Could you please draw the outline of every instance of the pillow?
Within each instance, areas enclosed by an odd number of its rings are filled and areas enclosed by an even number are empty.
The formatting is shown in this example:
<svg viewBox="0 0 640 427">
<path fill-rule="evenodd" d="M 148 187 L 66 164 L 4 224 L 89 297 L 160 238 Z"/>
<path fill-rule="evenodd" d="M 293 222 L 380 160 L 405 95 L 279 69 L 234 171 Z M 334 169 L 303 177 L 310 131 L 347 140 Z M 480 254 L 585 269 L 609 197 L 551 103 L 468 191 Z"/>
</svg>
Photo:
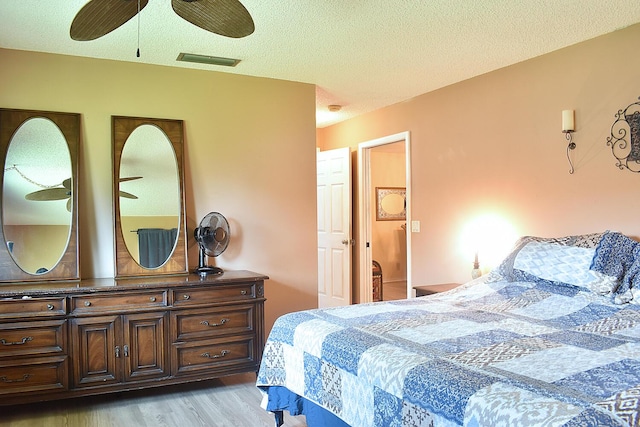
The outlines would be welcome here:
<svg viewBox="0 0 640 427">
<path fill-rule="evenodd" d="M 538 242 L 556 243 L 560 245 L 581 247 L 582 248 L 593 248 L 597 247 L 601 239 L 607 232 L 552 238 L 548 238 L 533 236 L 523 236 L 517 241 L 510 253 L 501 263 L 501 264 L 488 275 L 487 282 L 494 282 L 504 280 L 511 281 L 517 281 L 513 274 L 513 263 L 520 250 L 528 243 L 533 241 Z"/>
<path fill-rule="evenodd" d="M 601 295 L 611 293 L 615 286 L 615 282 L 609 277 L 591 270 L 590 269 L 595 252 L 595 248 L 588 248 L 535 241 L 531 241 L 524 246 L 515 257 L 513 267 L 514 274 L 520 271 L 534 278 L 553 282 L 561 285 L 566 284 L 587 289 Z"/>
<path fill-rule="evenodd" d="M 615 279 L 617 286 L 613 289 L 615 303 L 622 304 L 632 301 L 635 297 L 633 289 L 640 287 L 640 243 L 618 232 L 608 232 L 603 237 L 596 249 L 592 264 L 590 269 Z"/>
</svg>

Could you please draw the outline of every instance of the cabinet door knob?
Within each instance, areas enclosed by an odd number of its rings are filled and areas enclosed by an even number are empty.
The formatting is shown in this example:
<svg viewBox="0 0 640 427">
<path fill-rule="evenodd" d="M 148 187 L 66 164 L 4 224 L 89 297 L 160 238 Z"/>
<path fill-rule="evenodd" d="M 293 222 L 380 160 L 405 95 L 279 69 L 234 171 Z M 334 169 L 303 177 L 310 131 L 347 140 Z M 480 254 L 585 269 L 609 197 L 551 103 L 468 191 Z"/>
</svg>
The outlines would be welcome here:
<svg viewBox="0 0 640 427">
<path fill-rule="evenodd" d="M 115 356 L 116 358 L 120 358 L 120 348 L 121 347 L 117 346 L 115 348 Z"/>
</svg>

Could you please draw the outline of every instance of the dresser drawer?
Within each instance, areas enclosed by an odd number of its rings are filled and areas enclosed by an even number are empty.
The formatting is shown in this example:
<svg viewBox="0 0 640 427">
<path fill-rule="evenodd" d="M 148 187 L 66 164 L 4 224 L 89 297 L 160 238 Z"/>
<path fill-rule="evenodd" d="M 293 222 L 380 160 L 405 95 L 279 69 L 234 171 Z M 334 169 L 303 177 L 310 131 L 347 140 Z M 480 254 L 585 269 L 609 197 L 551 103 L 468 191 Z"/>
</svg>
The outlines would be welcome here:
<svg viewBox="0 0 640 427">
<path fill-rule="evenodd" d="M 174 345 L 172 357 L 172 369 L 174 375 L 178 375 L 192 373 L 202 371 L 209 371 L 229 369 L 230 370 L 238 366 L 253 364 L 257 364 L 254 349 L 254 336 L 245 336 L 236 338 L 201 341 Z"/>
<path fill-rule="evenodd" d="M 186 288 L 173 290 L 173 302 L 174 306 L 192 306 L 229 301 L 239 301 L 252 299 L 256 299 L 255 286 L 254 282 L 229 286 L 203 287 L 199 288 Z"/>
<path fill-rule="evenodd" d="M 173 341 L 184 341 L 197 339 L 210 338 L 225 335 L 236 334 L 234 335 L 250 333 L 254 330 L 254 316 L 255 310 L 253 304 L 246 304 L 242 305 L 235 305 L 231 307 L 225 307 L 202 309 L 183 310 L 173 311 L 171 314 Z"/>
<path fill-rule="evenodd" d="M 49 357 L 26 359 L 4 363 L 0 362 L 0 396 L 12 393 L 26 393 L 50 391 L 58 390 L 62 391 L 68 389 L 68 379 L 67 366 L 68 360 L 66 356 Z"/>
<path fill-rule="evenodd" d="M 38 297 L 36 298 L 26 298 L 4 299 L 0 299 L 0 318 L 27 317 L 49 317 L 66 315 L 66 297 Z"/>
<path fill-rule="evenodd" d="M 52 320 L 48 321 L 24 322 L 0 324 L 0 358 L 15 356 L 54 354 L 60 354 L 65 353 L 66 345 L 66 320 Z"/>
<path fill-rule="evenodd" d="M 86 314 L 122 312 L 130 310 L 138 310 L 164 308 L 168 306 L 167 297 L 167 291 L 162 291 L 119 293 L 118 295 L 104 294 L 97 294 L 74 296 L 71 297 L 70 309 L 72 314 Z"/>
</svg>

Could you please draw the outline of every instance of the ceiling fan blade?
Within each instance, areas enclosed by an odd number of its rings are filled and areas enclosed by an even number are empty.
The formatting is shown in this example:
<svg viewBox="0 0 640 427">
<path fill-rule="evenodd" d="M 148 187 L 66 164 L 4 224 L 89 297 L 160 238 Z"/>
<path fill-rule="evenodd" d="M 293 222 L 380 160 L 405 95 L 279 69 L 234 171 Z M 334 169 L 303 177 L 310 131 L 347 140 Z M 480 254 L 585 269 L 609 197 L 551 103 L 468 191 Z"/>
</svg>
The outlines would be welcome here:
<svg viewBox="0 0 640 427">
<path fill-rule="evenodd" d="M 70 191 L 65 188 L 51 188 L 37 191 L 25 195 L 25 200 L 38 201 L 43 201 L 62 200 L 70 197 Z"/>
<path fill-rule="evenodd" d="M 232 38 L 240 38 L 245 37 L 253 33 L 255 29 L 255 25 L 251 16 L 245 7 L 241 4 L 239 0 L 172 0 L 172 7 L 176 14 L 191 23 L 205 30 L 224 36 Z"/>
<path fill-rule="evenodd" d="M 130 193 L 122 191 L 119 191 L 119 196 L 122 197 L 130 199 L 138 199 L 138 197 Z"/>
<path fill-rule="evenodd" d="M 143 178 L 142 176 L 135 176 L 131 177 L 127 177 L 119 178 L 119 182 L 123 182 L 135 180 Z"/>
<path fill-rule="evenodd" d="M 138 11 L 138 0 L 91 0 L 76 14 L 70 28 L 70 35 L 73 40 L 82 41 L 87 41 L 94 40 L 105 35 L 119 27 L 136 15 Z M 149 0 L 140 0 L 140 11 L 147 5 Z"/>
</svg>

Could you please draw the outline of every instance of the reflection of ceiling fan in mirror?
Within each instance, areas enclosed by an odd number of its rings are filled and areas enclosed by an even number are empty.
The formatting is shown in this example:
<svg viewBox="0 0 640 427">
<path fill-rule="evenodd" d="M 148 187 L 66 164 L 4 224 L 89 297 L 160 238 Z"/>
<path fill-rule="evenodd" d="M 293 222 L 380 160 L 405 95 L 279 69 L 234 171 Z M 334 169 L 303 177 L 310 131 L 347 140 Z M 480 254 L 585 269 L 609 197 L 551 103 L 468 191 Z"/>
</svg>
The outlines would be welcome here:
<svg viewBox="0 0 640 427">
<path fill-rule="evenodd" d="M 71 178 L 66 179 L 58 186 L 49 187 L 44 189 L 29 193 L 25 195 L 25 200 L 36 201 L 51 201 L 67 199 L 66 209 L 70 212 L 71 210 Z"/>
<path fill-rule="evenodd" d="M 231 38 L 241 38 L 252 34 L 255 28 L 252 17 L 239 0 L 171 0 L 173 11 L 187 21 L 207 31 Z M 87 41 L 96 39 L 109 33 L 124 24 L 139 13 L 147 4 L 149 0 L 90 0 L 76 15 L 71 25 L 70 32 L 71 38 L 78 41 Z"/>
<path fill-rule="evenodd" d="M 69 178 L 64 180 L 61 184 L 26 194 L 24 199 L 32 201 L 51 201 L 67 199 L 66 209 L 70 212 L 71 210 L 71 178 Z M 124 191 L 119 191 L 120 196 L 125 198 L 134 199 L 139 198 L 135 195 Z M 136 176 L 121 178 L 120 182 L 130 181 L 143 178 L 140 176 Z"/>
<path fill-rule="evenodd" d="M 130 199 L 137 199 L 139 198 L 135 195 L 121 190 L 119 190 L 119 196 L 122 197 Z M 143 178 L 140 176 L 135 176 L 133 177 L 124 177 L 119 179 L 119 183 L 135 180 Z"/>
</svg>

